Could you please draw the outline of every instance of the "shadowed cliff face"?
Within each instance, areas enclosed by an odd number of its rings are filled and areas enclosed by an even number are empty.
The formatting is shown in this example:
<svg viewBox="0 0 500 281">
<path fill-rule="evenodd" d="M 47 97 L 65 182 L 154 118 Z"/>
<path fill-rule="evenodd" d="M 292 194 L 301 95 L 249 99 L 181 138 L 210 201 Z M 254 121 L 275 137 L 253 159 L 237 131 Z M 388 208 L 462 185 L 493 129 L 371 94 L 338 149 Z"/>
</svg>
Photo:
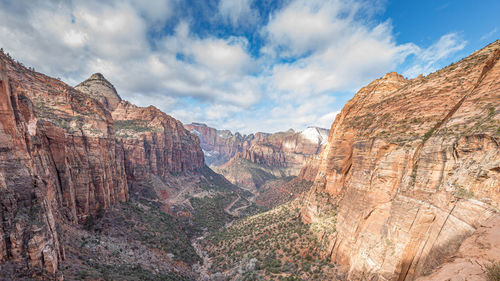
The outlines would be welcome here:
<svg viewBox="0 0 500 281">
<path fill-rule="evenodd" d="M 500 63 L 500 40 L 454 64 L 427 76 L 408 80 L 392 72 L 361 89 L 345 106 L 332 125 L 328 143 L 322 156 L 315 182 L 302 207 L 302 217 L 305 222 L 318 222 L 327 206 L 338 205 L 336 229 L 324 229 L 317 235 L 329 245 L 325 254 L 333 261 L 349 266 L 349 277 L 353 280 L 377 278 L 381 280 L 411 280 L 435 267 L 446 256 L 456 251 L 461 242 L 475 231 L 483 221 L 496 214 L 494 210 L 500 203 Z"/>
<path fill-rule="evenodd" d="M 250 141 L 256 137 L 252 134 L 248 135 L 242 135 L 238 133 L 233 134 L 227 130 L 219 130 L 207 126 L 207 125 L 199 123 L 191 123 L 183 126 L 188 130 L 199 137 L 202 149 L 204 153 L 206 164 L 210 166 L 218 166 L 223 164 L 230 160 L 234 155 L 244 150 L 250 145 Z"/>
<path fill-rule="evenodd" d="M 2 53 L 0 57 L 1 90 L 0 95 L 1 104 L 0 121 L 0 192 L 1 218 L 0 261 L 8 260 L 28 265 L 29 268 L 42 267 L 53 274 L 57 269 L 58 261 L 64 257 L 64 251 L 59 244 L 55 221 L 60 220 L 77 223 L 98 210 L 127 199 L 128 191 L 123 162 L 123 151 L 116 144 L 113 136 L 111 115 L 100 104 L 59 81 L 31 71 L 13 62 Z"/>
<path fill-rule="evenodd" d="M 58 231 L 60 224 L 80 224 L 88 217 L 119 202 L 128 200 L 128 181 L 142 180 L 149 175 L 165 177 L 172 173 L 191 172 L 205 166 L 198 139 L 183 128 L 181 123 L 153 107 L 139 108 L 121 100 L 112 86 L 102 76 L 94 75 L 84 83 L 87 92 L 83 93 L 57 80 L 29 70 L 0 53 L 0 264 L 11 264 L 22 269 L 38 270 L 43 269 L 50 273 L 56 273 L 59 263 L 65 256 Z M 117 108 L 114 121 L 109 109 Z M 98 80 L 93 84 L 88 82 L 93 80 Z"/>
</svg>

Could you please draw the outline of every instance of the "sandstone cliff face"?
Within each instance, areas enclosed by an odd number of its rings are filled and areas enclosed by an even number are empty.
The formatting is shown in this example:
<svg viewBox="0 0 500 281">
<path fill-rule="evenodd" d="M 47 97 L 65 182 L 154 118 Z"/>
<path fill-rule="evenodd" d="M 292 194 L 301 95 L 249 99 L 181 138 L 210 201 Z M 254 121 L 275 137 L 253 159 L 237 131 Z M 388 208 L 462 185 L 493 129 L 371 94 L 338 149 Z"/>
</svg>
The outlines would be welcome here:
<svg viewBox="0 0 500 281">
<path fill-rule="evenodd" d="M 0 263 L 11 261 L 21 264 L 26 267 L 44 267 L 50 272 L 55 272 L 60 257 L 64 254 L 61 250 L 53 216 L 55 201 L 55 181 L 44 181 L 53 169 L 42 169 L 41 162 L 48 161 L 50 156 L 46 153 L 47 143 L 43 142 L 40 130 L 28 127 L 29 121 L 35 122 L 30 102 L 19 99 L 16 93 L 12 91 L 12 85 L 8 75 L 8 70 L 2 58 L 0 65 L 0 208 Z M 34 175 L 39 172 L 40 178 Z"/>
<path fill-rule="evenodd" d="M 0 152 L 1 230 L 3 234 L 0 240 L 0 261 L 8 260 L 20 263 L 26 263 L 31 268 L 42 267 L 53 274 L 56 270 L 58 262 L 65 254 L 59 244 L 56 219 L 77 223 L 98 210 L 127 199 L 128 191 L 123 162 L 123 152 L 116 146 L 113 134 L 111 116 L 100 104 L 61 82 L 37 73 L 32 72 L 10 60 L 2 53 L 0 57 L 2 78 L 0 128 L 1 147 Z"/>
<path fill-rule="evenodd" d="M 106 209 L 116 203 L 128 200 L 128 179 L 132 181 L 145 179 L 149 175 L 166 176 L 172 173 L 189 172 L 204 166 L 203 155 L 197 138 L 184 129 L 181 123 L 153 107 L 139 108 L 121 100 L 112 86 L 100 75 L 94 75 L 88 80 L 78 86 L 83 93 L 57 80 L 29 70 L 0 53 L 0 268 L 9 264 L 25 269 L 35 270 L 44 269 L 50 273 L 56 273 L 60 261 L 64 259 L 65 253 L 58 230 L 62 224 L 71 225 L 81 223 L 102 209 Z M 112 119 L 111 109 L 116 109 L 113 113 L 117 120 Z"/>
<path fill-rule="evenodd" d="M 229 161 L 235 154 L 244 150 L 250 145 L 250 141 L 256 137 L 252 134 L 248 135 L 242 135 L 237 132 L 234 134 L 227 130 L 219 130 L 209 127 L 205 124 L 197 123 L 183 125 L 188 130 L 199 137 L 201 146 L 204 152 L 205 160 L 207 165 L 219 166 Z"/>
<path fill-rule="evenodd" d="M 148 178 L 151 174 L 165 178 L 175 173 L 193 172 L 205 166 L 203 153 L 199 143 L 199 139 L 184 128 L 181 122 L 169 116 L 153 106 L 143 108 L 133 105 L 123 100 L 112 113 L 117 139 L 123 148 L 125 155 L 125 164 L 127 175 L 131 180 L 143 180 Z"/>
<path fill-rule="evenodd" d="M 113 121 L 113 131 L 121 149 L 124 153 L 124 162 L 127 176 L 129 180 L 145 180 L 151 175 L 159 176 L 165 178 L 173 173 L 192 172 L 204 166 L 203 154 L 200 148 L 199 140 L 185 129 L 181 123 L 153 106 L 145 107 L 138 107 L 126 101 L 122 101 L 112 84 L 105 79 L 102 74 L 98 73 L 92 75 L 85 81 L 74 87 L 101 102 L 111 113 Z"/>
<path fill-rule="evenodd" d="M 297 176 L 300 172 L 303 165 L 308 161 L 312 161 L 325 145 L 327 140 L 328 130 L 314 127 L 311 127 L 302 132 L 294 132 L 293 130 L 271 134 L 265 134 L 257 133 L 247 148 L 236 154 L 229 162 L 214 169 L 223 175 L 234 184 L 253 189 L 260 187 L 268 181 L 273 179 Z M 307 172 L 308 180 L 312 180 L 314 170 Z"/>
<path fill-rule="evenodd" d="M 497 215 L 487 220 L 475 231 L 473 235 L 467 238 L 461 245 L 459 249 L 450 260 L 440 266 L 431 274 L 427 276 L 418 278 L 417 281 L 440 281 L 444 280 L 457 281 L 461 280 L 476 281 L 491 280 L 487 278 L 488 272 L 488 267 L 492 266 L 491 261 L 500 261 L 500 232 L 500 216 Z"/>
<path fill-rule="evenodd" d="M 104 77 L 101 73 L 95 73 L 86 80 L 74 88 L 86 94 L 102 103 L 106 108 L 107 110 L 112 111 L 116 108 L 122 99 L 121 98 L 112 84 L 107 80 Z"/>
<path fill-rule="evenodd" d="M 500 63 L 500 40 L 461 61 L 425 77 L 408 80 L 394 73 L 390 73 L 364 87 L 348 102 L 331 127 L 330 134 L 313 187 L 306 197 L 302 210 L 303 221 L 321 226 L 318 235 L 327 246 L 325 253 L 331 260 L 349 267 L 349 279 L 354 280 L 410 280 L 427 272 L 441 262 L 442 258 L 456 251 L 462 241 L 491 216 L 497 216 L 494 210 L 500 204 Z"/>
<path fill-rule="evenodd" d="M 318 154 L 326 140 L 324 136 L 328 133 L 327 130 L 316 128 L 308 128 L 306 131 L 297 133 L 293 131 L 274 133 L 252 142 L 251 146 L 237 156 L 251 161 L 252 163 L 261 164 L 273 167 L 280 167 L 287 168 L 287 173 L 291 175 L 297 175 L 308 157 L 314 155 Z M 317 130 L 316 138 L 311 134 L 310 130 Z"/>
</svg>

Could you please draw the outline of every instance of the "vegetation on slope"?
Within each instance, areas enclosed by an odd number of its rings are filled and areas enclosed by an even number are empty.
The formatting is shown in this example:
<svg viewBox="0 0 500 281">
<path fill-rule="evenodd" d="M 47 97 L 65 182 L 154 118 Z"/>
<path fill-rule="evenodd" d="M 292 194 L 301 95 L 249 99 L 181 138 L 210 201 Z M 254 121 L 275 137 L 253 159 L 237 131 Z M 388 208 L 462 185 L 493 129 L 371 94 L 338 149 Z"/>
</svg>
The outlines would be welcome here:
<svg viewBox="0 0 500 281">
<path fill-rule="evenodd" d="M 252 216 L 236 222 L 231 226 L 211 234 L 203 242 L 203 246 L 208 253 L 212 263 L 211 271 L 213 275 L 221 275 L 229 279 L 244 280 L 334 280 L 339 276 L 335 267 L 319 254 L 325 249 L 318 241 L 310 226 L 302 223 L 299 217 L 298 203 L 293 201 L 267 212 Z"/>
<path fill-rule="evenodd" d="M 99 212 L 94 216 L 88 217 L 84 223 L 84 229 L 76 229 L 66 226 L 67 239 L 63 239 L 67 245 L 67 259 L 62 266 L 65 277 L 71 280 L 93 280 L 97 279 L 112 280 L 193 280 L 194 276 L 190 270 L 190 265 L 200 262 L 200 258 L 193 248 L 182 224 L 178 219 L 162 211 L 160 203 L 154 200 L 155 196 L 148 188 L 138 189 L 133 186 L 130 191 L 131 197 L 128 202 L 119 204 L 108 210 Z"/>
</svg>

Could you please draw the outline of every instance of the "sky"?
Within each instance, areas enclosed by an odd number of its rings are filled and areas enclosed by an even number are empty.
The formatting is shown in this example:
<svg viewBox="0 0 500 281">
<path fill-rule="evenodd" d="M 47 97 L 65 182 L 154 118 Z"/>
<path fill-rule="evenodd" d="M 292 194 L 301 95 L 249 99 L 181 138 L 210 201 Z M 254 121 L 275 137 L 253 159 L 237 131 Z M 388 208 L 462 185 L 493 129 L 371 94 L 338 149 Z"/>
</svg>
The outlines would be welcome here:
<svg viewBox="0 0 500 281">
<path fill-rule="evenodd" d="M 437 0 L 403 1 L 375 0 L 164 0 L 160 1 L 122 0 L 50 1 L 0 0 L 0 47 L 24 64 L 53 77 L 58 77 L 73 87 L 98 71 L 113 84 L 122 98 L 141 106 L 153 105 L 184 123 L 203 122 L 213 127 L 246 133 L 284 131 L 289 129 L 302 130 L 309 126 L 330 127 L 336 115 L 361 87 L 391 71 L 396 71 L 409 78 L 428 74 L 462 58 L 500 38 L 500 0 L 469 1 L 461 0 L 447 1 Z"/>
</svg>

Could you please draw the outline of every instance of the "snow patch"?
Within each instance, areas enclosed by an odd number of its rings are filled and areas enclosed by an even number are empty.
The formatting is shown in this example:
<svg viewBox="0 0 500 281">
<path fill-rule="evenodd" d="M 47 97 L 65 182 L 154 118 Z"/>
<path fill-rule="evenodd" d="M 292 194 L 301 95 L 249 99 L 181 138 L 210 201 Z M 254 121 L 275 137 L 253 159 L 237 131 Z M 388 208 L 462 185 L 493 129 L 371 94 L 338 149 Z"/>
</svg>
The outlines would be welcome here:
<svg viewBox="0 0 500 281">
<path fill-rule="evenodd" d="M 308 127 L 308 128 L 301 132 L 300 134 L 306 139 L 314 143 L 318 143 L 318 144 L 322 145 L 326 144 L 328 140 L 329 130 L 321 128 L 315 127 Z"/>
</svg>

